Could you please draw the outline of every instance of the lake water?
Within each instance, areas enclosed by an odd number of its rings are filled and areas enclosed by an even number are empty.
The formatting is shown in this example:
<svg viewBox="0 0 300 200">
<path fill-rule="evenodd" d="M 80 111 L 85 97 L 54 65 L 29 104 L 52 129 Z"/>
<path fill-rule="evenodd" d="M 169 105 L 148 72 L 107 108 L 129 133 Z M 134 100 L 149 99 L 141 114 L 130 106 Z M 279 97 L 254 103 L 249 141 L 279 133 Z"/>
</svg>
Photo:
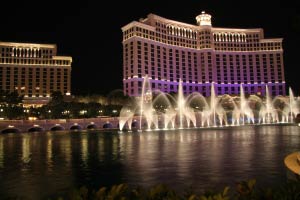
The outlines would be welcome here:
<svg viewBox="0 0 300 200">
<path fill-rule="evenodd" d="M 299 151 L 300 145 L 300 127 L 288 125 L 253 126 L 207 129 L 198 129 L 163 131 L 122 133 L 98 131 L 27 133 L 23 134 L 10 134 L 0 135 L 0 195 L 1 199 L 16 197 L 31 199 L 48 199 L 66 195 L 70 190 L 84 185 L 90 188 L 98 189 L 102 186 L 110 186 L 114 184 L 127 183 L 134 186 L 150 187 L 159 183 L 164 183 L 176 190 L 180 191 L 191 186 L 196 190 L 201 191 L 209 189 L 222 189 L 227 185 L 233 186 L 236 182 L 255 178 L 260 186 L 275 186 L 286 181 L 287 171 L 284 165 L 284 157 L 292 152 Z"/>
</svg>

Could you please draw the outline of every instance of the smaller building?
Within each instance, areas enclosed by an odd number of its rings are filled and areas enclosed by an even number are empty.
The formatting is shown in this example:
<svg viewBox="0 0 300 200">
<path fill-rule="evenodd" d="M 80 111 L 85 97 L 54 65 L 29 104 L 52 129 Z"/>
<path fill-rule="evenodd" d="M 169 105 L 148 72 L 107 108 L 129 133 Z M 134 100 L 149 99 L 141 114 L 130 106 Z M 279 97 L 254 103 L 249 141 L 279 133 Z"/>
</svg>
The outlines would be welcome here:
<svg viewBox="0 0 300 200">
<path fill-rule="evenodd" d="M 47 104 L 50 99 L 51 92 L 58 91 L 67 96 L 71 95 L 71 71 L 72 57 L 68 56 L 57 56 L 57 46 L 54 44 L 17 43 L 13 42 L 0 42 L 0 89 L 9 92 L 17 91 L 19 95 L 24 95 L 24 106 L 32 105 L 37 106 Z"/>
</svg>

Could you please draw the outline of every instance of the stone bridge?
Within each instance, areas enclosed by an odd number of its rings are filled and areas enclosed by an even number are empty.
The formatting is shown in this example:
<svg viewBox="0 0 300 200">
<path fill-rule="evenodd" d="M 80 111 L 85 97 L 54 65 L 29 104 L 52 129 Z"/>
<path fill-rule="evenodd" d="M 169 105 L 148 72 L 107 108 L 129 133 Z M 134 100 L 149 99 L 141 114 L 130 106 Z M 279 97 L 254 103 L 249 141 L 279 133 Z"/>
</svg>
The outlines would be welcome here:
<svg viewBox="0 0 300 200">
<path fill-rule="evenodd" d="M 58 119 L 36 120 L 0 120 L 0 133 L 11 133 L 32 132 L 50 131 L 69 130 L 86 130 L 90 129 L 101 130 L 119 129 L 119 117 L 101 117 L 99 118 L 73 119 Z"/>
</svg>

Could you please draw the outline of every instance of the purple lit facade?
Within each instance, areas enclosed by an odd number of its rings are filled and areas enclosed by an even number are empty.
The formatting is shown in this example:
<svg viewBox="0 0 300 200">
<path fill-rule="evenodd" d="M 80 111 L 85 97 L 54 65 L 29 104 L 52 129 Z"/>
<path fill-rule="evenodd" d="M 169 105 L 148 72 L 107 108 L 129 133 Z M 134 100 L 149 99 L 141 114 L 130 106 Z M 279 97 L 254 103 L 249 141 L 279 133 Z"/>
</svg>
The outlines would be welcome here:
<svg viewBox="0 0 300 200">
<path fill-rule="evenodd" d="M 274 96 L 286 94 L 283 58 L 282 38 L 265 39 L 262 28 L 249 29 L 223 28 L 212 27 L 210 15 L 203 12 L 196 17 L 197 25 L 188 24 L 167 19 L 153 14 L 149 14 L 146 19 L 131 22 L 122 28 L 123 36 L 123 86 L 124 94 L 131 96 L 140 96 L 141 94 L 144 77 L 148 75 L 152 90 L 159 90 L 166 93 L 177 92 L 180 79 L 182 82 L 184 94 L 188 94 L 196 91 L 206 96 L 210 96 L 211 86 L 213 82 L 216 94 L 220 95 L 225 94 L 240 94 L 240 85 L 242 85 L 246 94 L 265 94 L 265 87 L 268 86 L 270 94 Z"/>
</svg>

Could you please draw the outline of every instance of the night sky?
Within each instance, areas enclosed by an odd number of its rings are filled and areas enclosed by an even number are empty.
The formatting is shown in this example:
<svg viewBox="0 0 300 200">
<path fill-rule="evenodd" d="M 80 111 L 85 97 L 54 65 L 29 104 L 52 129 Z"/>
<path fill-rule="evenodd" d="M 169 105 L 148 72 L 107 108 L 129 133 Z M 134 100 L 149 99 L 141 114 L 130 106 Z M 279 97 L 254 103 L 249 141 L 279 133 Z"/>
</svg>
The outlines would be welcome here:
<svg viewBox="0 0 300 200">
<path fill-rule="evenodd" d="M 73 60 L 72 67 L 72 94 L 77 95 L 99 94 L 106 95 L 115 90 L 122 89 L 122 34 L 121 27 L 135 20 L 137 21 L 141 18 L 146 18 L 149 12 L 166 18 L 190 24 L 196 24 L 195 17 L 203 11 L 212 15 L 212 23 L 214 27 L 237 28 L 264 28 L 265 38 L 283 38 L 286 87 L 291 87 L 296 95 L 300 94 L 300 71 L 300 63 L 297 58 L 300 54 L 297 48 L 300 44 L 300 7 L 296 1 L 284 1 L 274 0 L 270 1 L 256 0 L 247 1 L 203 0 L 172 1 L 166 0 L 157 1 L 153 0 L 127 1 L 93 1 L 89 0 L 77 1 L 51 0 L 53 1 L 33 0 L 23 1 L 6 1 L 1 3 L 0 41 L 11 42 L 24 42 L 57 44 L 58 50 L 58 55 L 67 56 L 72 56 Z"/>
</svg>

